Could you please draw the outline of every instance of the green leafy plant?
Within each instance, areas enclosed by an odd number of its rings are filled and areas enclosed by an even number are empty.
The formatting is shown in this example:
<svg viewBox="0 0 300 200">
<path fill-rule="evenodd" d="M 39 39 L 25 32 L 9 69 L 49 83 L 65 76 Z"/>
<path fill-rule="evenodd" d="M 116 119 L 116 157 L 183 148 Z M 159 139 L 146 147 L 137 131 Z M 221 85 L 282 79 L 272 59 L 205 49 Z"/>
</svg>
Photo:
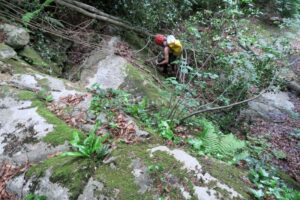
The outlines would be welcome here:
<svg viewBox="0 0 300 200">
<path fill-rule="evenodd" d="M 149 173 L 154 173 L 161 172 L 165 169 L 164 168 L 161 164 L 155 164 L 148 166 L 148 168 L 147 169 Z"/>
<path fill-rule="evenodd" d="M 38 98 L 47 102 L 52 102 L 54 100 L 52 95 L 47 89 L 43 88 L 37 92 L 37 96 Z"/>
<path fill-rule="evenodd" d="M 45 2 L 39 5 L 38 9 L 32 12 L 28 12 L 23 15 L 22 18 L 23 23 L 27 26 L 31 20 L 38 16 L 44 9 L 46 7 L 50 5 L 54 0 L 46 0 Z"/>
<path fill-rule="evenodd" d="M 84 157 L 89 158 L 95 158 L 101 160 L 102 160 L 108 155 L 109 151 L 108 146 L 102 143 L 107 139 L 109 135 L 107 134 L 101 137 L 95 135 L 95 131 L 92 131 L 87 138 L 82 141 L 81 140 L 78 133 L 76 132 L 73 133 L 73 140 L 69 142 L 76 151 L 70 152 L 65 152 L 60 155 L 63 156 Z"/>
<path fill-rule="evenodd" d="M 204 155 L 208 154 L 213 156 L 219 159 L 235 162 L 246 157 L 248 154 L 244 151 L 243 151 L 246 146 L 245 142 L 238 139 L 232 134 L 225 135 L 218 131 L 216 127 L 210 122 L 205 119 L 201 119 L 199 122 L 203 128 L 202 132 L 198 136 L 198 137 L 193 139 L 189 139 L 188 142 L 199 154 Z"/>
<path fill-rule="evenodd" d="M 262 199 L 265 197 L 272 197 L 276 199 L 277 200 L 295 200 L 300 198 L 300 194 L 299 192 L 289 188 L 287 186 L 282 180 L 273 173 L 267 170 L 263 167 L 261 165 L 257 165 L 249 171 L 249 178 L 251 182 L 255 185 L 255 189 L 250 189 L 250 191 L 256 199 Z"/>
<path fill-rule="evenodd" d="M 29 193 L 31 194 L 28 194 L 26 195 L 24 200 L 46 200 L 47 199 L 46 196 L 42 195 L 40 195 Z"/>
<path fill-rule="evenodd" d="M 172 141 L 176 139 L 176 138 L 170 126 L 168 121 L 161 121 L 158 127 L 159 127 L 160 135 L 165 139 L 170 140 Z"/>
</svg>

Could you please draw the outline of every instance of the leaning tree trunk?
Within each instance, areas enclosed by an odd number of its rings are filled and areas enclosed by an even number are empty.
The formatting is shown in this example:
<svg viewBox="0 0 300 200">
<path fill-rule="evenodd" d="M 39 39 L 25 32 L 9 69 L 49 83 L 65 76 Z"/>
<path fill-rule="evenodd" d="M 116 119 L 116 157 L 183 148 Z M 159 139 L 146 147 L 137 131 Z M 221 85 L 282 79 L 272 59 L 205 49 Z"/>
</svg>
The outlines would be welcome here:
<svg viewBox="0 0 300 200">
<path fill-rule="evenodd" d="M 140 34 L 148 36 L 152 36 L 152 34 L 146 31 L 139 28 L 137 28 L 133 26 L 128 23 L 121 21 L 120 19 L 113 16 L 107 14 L 101 11 L 100 11 L 94 7 L 91 6 L 80 2 L 69 0 L 55 0 L 56 3 L 71 9 L 89 17 L 106 22 L 117 26 L 128 30 L 131 30 Z"/>
</svg>

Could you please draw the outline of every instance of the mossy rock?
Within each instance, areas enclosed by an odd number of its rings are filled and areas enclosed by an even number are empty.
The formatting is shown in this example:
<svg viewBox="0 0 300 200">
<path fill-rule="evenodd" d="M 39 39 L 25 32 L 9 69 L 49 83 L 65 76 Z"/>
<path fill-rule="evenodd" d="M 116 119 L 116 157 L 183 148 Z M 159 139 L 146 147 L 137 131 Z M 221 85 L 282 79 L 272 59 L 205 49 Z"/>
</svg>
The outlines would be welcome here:
<svg viewBox="0 0 300 200">
<path fill-rule="evenodd" d="M 199 161 L 201 164 L 204 170 L 219 180 L 232 187 L 246 199 L 251 199 L 249 194 L 248 193 L 249 189 L 242 179 L 243 177 L 247 177 L 247 172 L 248 171 L 239 169 L 234 166 L 225 163 L 221 161 L 216 160 L 212 158 L 200 158 Z"/>
<path fill-rule="evenodd" d="M 44 60 L 42 58 L 34 49 L 28 46 L 26 46 L 26 47 L 18 52 L 19 56 L 20 56 L 29 64 L 43 72 L 50 74 L 56 75 L 60 75 L 61 73 L 61 68 L 56 65 L 55 63 L 47 62 Z"/>
<path fill-rule="evenodd" d="M 68 141 L 72 140 L 73 136 L 73 132 L 79 132 L 82 137 L 82 133 L 76 129 L 73 128 L 68 125 L 62 120 L 57 117 L 57 116 L 47 109 L 45 102 L 39 99 L 35 93 L 28 91 L 20 91 L 18 95 L 20 100 L 28 100 L 32 101 L 32 106 L 33 106 L 37 107 L 37 111 L 39 115 L 46 119 L 47 122 L 53 125 L 54 125 L 54 130 L 46 135 L 42 140 L 45 142 L 55 146 L 58 145 L 63 144 L 67 141 Z"/>
<path fill-rule="evenodd" d="M 32 165 L 25 175 L 28 180 L 31 177 L 35 177 L 35 179 L 39 178 L 44 176 L 47 170 L 51 170 L 50 182 L 54 183 L 59 183 L 60 185 L 69 189 L 70 199 L 76 199 L 80 195 L 92 172 L 92 166 L 91 160 L 87 159 L 80 158 L 64 157 L 58 156 L 46 160 L 38 164 Z"/>
<path fill-rule="evenodd" d="M 128 91 L 134 95 L 137 96 L 147 97 L 149 100 L 155 103 L 160 104 L 165 101 L 164 96 L 166 96 L 166 92 L 159 88 L 155 82 L 155 81 L 148 72 L 143 71 L 134 66 L 130 64 L 127 64 L 126 69 L 126 73 L 127 75 L 125 81 L 121 86 L 121 89 L 124 89 Z"/>
</svg>

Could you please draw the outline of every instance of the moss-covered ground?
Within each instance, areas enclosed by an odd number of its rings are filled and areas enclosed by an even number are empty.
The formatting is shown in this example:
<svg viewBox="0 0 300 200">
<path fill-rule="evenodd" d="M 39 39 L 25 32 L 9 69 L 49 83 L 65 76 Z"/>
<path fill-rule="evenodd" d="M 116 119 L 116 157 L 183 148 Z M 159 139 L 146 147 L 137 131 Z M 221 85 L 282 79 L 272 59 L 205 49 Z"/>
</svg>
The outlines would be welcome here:
<svg viewBox="0 0 300 200">
<path fill-rule="evenodd" d="M 54 145 L 64 144 L 65 142 L 71 140 L 73 136 L 72 135 L 75 131 L 79 132 L 78 130 L 71 127 L 67 125 L 64 121 L 60 119 L 54 114 L 50 111 L 48 110 L 45 102 L 39 99 L 35 93 L 30 91 L 21 91 L 18 95 L 19 99 L 22 100 L 28 100 L 32 101 L 32 106 L 33 106 L 37 107 L 37 111 L 39 115 L 46 119 L 47 122 L 53 125 L 54 125 L 54 130 L 46 135 L 43 139 L 43 141 L 48 143 Z"/>
<path fill-rule="evenodd" d="M 86 183 L 91 175 L 92 169 L 91 160 L 87 159 L 66 157 L 57 156 L 46 160 L 38 164 L 34 165 L 27 171 L 26 176 L 28 178 L 33 176 L 36 177 L 42 177 L 47 170 L 51 170 L 52 173 L 50 177 L 50 181 L 54 183 L 59 183 L 69 189 L 70 193 L 70 199 L 76 199 L 81 194 L 84 187 Z"/>
</svg>

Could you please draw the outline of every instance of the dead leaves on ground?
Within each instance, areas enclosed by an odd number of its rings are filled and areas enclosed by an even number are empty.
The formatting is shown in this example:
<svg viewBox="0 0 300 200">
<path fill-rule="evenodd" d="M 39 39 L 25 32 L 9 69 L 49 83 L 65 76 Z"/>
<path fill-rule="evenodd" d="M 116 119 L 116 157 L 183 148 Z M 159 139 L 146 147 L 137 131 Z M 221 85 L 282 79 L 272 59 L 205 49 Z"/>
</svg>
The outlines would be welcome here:
<svg viewBox="0 0 300 200">
<path fill-rule="evenodd" d="M 19 167 L 15 166 L 10 163 L 6 162 L 4 162 L 0 167 L 0 200 L 14 200 L 16 199 L 14 195 L 6 190 L 6 186 L 7 182 L 13 178 L 15 176 L 27 170 L 29 166 L 28 163 L 23 166 Z"/>
<path fill-rule="evenodd" d="M 84 101 L 84 100 L 87 95 L 80 95 L 76 94 L 74 95 L 69 95 L 65 97 L 60 98 L 60 101 L 69 106 L 75 106 L 79 104 L 80 102 Z"/>
<path fill-rule="evenodd" d="M 62 106 L 57 103 L 53 102 L 53 103 L 48 104 L 47 108 L 57 116 L 61 119 L 65 121 L 68 125 L 75 127 L 79 127 L 80 124 L 85 124 L 87 123 L 86 116 L 86 112 L 84 111 L 78 112 L 78 114 L 76 116 L 71 113 L 67 113 L 65 110 L 65 106 Z M 65 97 L 60 98 L 60 102 L 64 103 L 65 105 L 74 107 L 84 100 L 87 96 L 88 95 L 80 95 L 77 94 L 73 95 L 69 95 Z"/>
<path fill-rule="evenodd" d="M 116 137 L 125 141 L 125 143 L 130 144 L 134 143 L 138 141 L 138 136 L 137 138 L 136 132 L 137 128 L 134 122 L 127 119 L 125 117 L 123 114 L 119 113 L 117 117 L 116 118 L 116 122 L 118 126 L 117 128 L 111 129 L 112 134 Z"/>
</svg>

